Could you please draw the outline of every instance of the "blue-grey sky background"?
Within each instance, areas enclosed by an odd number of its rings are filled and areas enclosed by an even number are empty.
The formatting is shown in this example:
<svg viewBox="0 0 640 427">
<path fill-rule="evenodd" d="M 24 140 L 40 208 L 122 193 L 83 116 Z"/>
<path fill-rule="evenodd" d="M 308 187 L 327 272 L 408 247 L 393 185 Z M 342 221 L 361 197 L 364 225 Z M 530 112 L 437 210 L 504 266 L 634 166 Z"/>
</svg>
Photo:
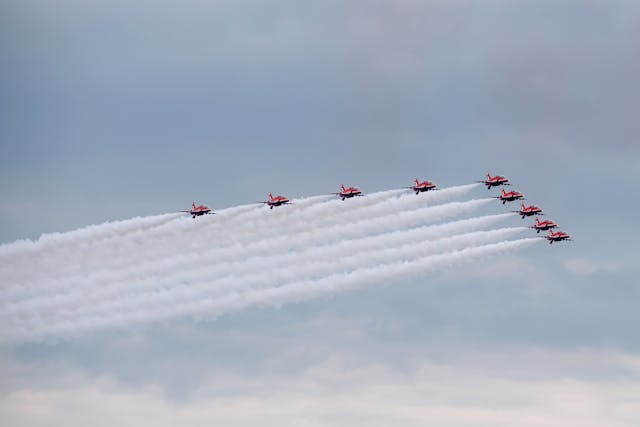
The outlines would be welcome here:
<svg viewBox="0 0 640 427">
<path fill-rule="evenodd" d="M 481 425 L 512 425 L 528 414 L 533 424 L 638 425 L 640 362 L 637 212 L 640 162 L 640 3 L 633 1 L 202 1 L 152 1 L 4 0 L 0 5 L 0 243 L 107 221 L 186 209 L 193 200 L 218 208 L 261 200 L 271 191 L 295 197 L 330 192 L 343 182 L 374 191 L 408 185 L 416 175 L 446 186 L 473 182 L 489 171 L 503 174 L 576 238 L 572 244 L 527 249 L 515 255 L 424 278 L 277 309 L 248 310 L 207 323 L 179 322 L 129 331 L 108 332 L 54 345 L 32 344 L 1 351 L 0 414 L 10 425 L 81 424 L 109 412 L 108 422 L 122 422 L 106 405 L 129 413 L 142 423 L 252 425 L 266 412 L 277 425 L 422 425 L 435 417 L 444 425 L 468 425 L 467 413 Z M 75 402 L 85 405 L 72 421 L 60 410 Z M 453 412 L 418 412 L 420 408 L 454 408 Z M 408 405 L 416 395 L 429 396 L 430 401 Z"/>
</svg>

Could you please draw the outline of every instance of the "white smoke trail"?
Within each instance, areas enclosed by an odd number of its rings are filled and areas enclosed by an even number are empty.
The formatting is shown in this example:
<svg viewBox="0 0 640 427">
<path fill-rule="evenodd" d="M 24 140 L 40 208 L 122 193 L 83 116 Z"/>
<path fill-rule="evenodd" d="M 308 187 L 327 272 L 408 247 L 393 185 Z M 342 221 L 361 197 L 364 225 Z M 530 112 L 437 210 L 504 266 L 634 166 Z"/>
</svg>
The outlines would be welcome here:
<svg viewBox="0 0 640 427">
<path fill-rule="evenodd" d="M 156 259 L 171 257 L 176 253 L 176 243 L 180 243 L 180 252 L 185 253 L 201 251 L 203 247 L 223 247 L 261 240 L 286 234 L 283 230 L 289 233 L 301 232 L 330 225 L 343 224 L 363 219 L 386 215 L 399 210 L 412 210 L 417 208 L 435 205 L 461 196 L 476 188 L 474 184 L 443 189 L 434 193 L 422 195 L 417 197 L 402 190 L 393 190 L 374 193 L 365 197 L 344 201 L 333 198 L 322 202 L 301 206 L 302 202 L 295 201 L 294 205 L 277 208 L 272 211 L 266 208 L 250 212 L 243 216 L 231 219 L 229 222 L 219 223 L 210 218 L 200 226 L 190 226 L 163 230 L 152 242 L 147 234 L 144 246 L 130 241 L 133 246 L 124 251 L 128 254 L 134 254 L 134 260 L 147 259 L 151 252 Z"/>
<path fill-rule="evenodd" d="M 105 239 L 120 236 L 124 236 L 130 233 L 148 229 L 168 223 L 182 216 L 179 212 L 166 214 L 143 217 L 137 217 L 126 220 L 118 221 L 111 221 L 96 225 L 92 225 L 68 232 L 58 233 L 50 233 L 44 234 L 34 241 L 28 239 L 18 240 L 14 242 L 6 244 L 0 244 L 0 259 L 6 260 L 10 260 L 12 256 L 34 255 L 37 251 L 55 249 L 84 241 L 89 241 Z"/>
<path fill-rule="evenodd" d="M 191 226 L 192 221 L 171 222 L 171 227 L 162 227 L 161 234 L 154 241 L 150 232 L 139 232 L 116 242 L 99 239 L 74 248 L 64 247 L 62 251 L 55 248 L 40 250 L 41 256 L 37 257 L 32 253 L 27 256 L 8 256 L 0 257 L 0 286 L 3 290 L 12 285 L 28 286 L 29 281 L 37 281 L 44 277 L 50 277 L 52 271 L 59 275 L 69 275 L 74 273 L 84 275 L 97 269 L 105 269 L 122 268 L 127 265 L 137 265 L 151 258 L 157 260 L 181 253 L 195 252 L 212 246 L 219 247 L 224 246 L 220 241 L 231 240 L 235 247 L 249 240 L 255 248 L 255 242 L 265 240 L 268 234 L 278 233 L 286 236 L 286 232 L 292 233 L 301 225 L 307 229 L 313 226 L 313 221 L 306 218 L 289 219 L 281 224 L 267 223 L 262 226 L 255 224 L 248 225 L 243 222 L 237 229 L 223 222 L 216 227 L 202 230 L 193 238 L 185 232 L 185 225 Z M 393 204 L 396 209 L 410 209 L 415 206 L 414 202 L 415 198 L 401 198 Z M 360 215 L 360 219 L 386 215 L 390 213 L 380 210 Z M 483 202 L 466 202 L 472 205 L 459 205 L 463 211 L 466 206 L 474 210 L 477 204 L 488 203 L 488 198 Z M 254 233 L 248 238 L 242 238 L 244 230 L 250 226 Z M 383 201 L 393 192 L 385 192 L 377 197 L 379 201 Z M 453 188 L 451 192 L 456 193 L 467 190 L 466 186 Z M 262 216 L 269 216 L 270 212 L 261 212 Z"/>
<path fill-rule="evenodd" d="M 41 267 L 36 275 L 30 271 L 22 272 L 16 269 L 12 277 L 23 280 L 0 292 L 0 301 L 13 301 L 35 295 L 42 298 L 60 294 L 80 286 L 89 281 L 96 286 L 105 287 L 110 283 L 122 281 L 118 277 L 124 277 L 131 281 L 160 274 L 171 274 L 172 271 L 193 269 L 204 264 L 209 265 L 214 263 L 220 265 L 240 259 L 246 259 L 263 254 L 273 255 L 295 251 L 302 251 L 318 245 L 336 245 L 342 241 L 389 232 L 399 229 L 410 229 L 416 226 L 437 222 L 462 213 L 470 212 L 491 201 L 490 199 L 455 202 L 419 209 L 365 219 L 346 225 L 338 224 L 331 227 L 315 229 L 299 233 L 292 232 L 285 227 L 281 230 L 282 236 L 275 238 L 267 239 L 256 237 L 256 241 L 245 244 L 239 243 L 229 247 L 205 249 L 184 253 L 177 236 L 173 245 L 175 255 L 170 258 L 162 258 L 153 252 L 124 268 L 112 268 L 112 264 L 105 262 L 105 266 L 92 265 L 91 270 L 73 275 L 58 271 L 57 264 L 63 261 L 53 262 L 49 269 Z M 479 228 L 509 217 L 514 214 L 500 214 L 496 216 L 466 220 L 441 228 L 436 226 L 425 232 L 434 237 L 441 235 Z M 96 247 L 93 252 L 101 258 L 108 260 L 114 256 L 111 249 L 106 250 Z M 128 247 L 117 249 L 126 253 Z M 13 279 L 9 276 L 5 281 Z"/>
<path fill-rule="evenodd" d="M 331 295 L 341 292 L 373 285 L 390 279 L 405 279 L 432 272 L 438 269 L 449 268 L 462 263 L 469 263 L 488 256 L 492 256 L 507 252 L 540 242 L 538 238 L 525 238 L 512 241 L 506 241 L 467 248 L 439 254 L 423 256 L 409 260 L 402 260 L 347 272 L 335 274 L 318 279 L 297 282 L 272 288 L 230 293 L 222 298 L 215 298 L 195 301 L 187 305 L 176 308 L 176 313 L 183 312 L 202 318 L 211 318 L 235 310 L 245 308 L 249 306 L 279 306 L 286 303 L 297 302 L 317 297 L 323 295 Z"/>
<path fill-rule="evenodd" d="M 91 258 L 96 246 L 103 247 L 111 243 L 117 245 L 119 241 L 125 240 L 139 241 L 152 234 L 155 229 L 166 229 L 174 226 L 185 217 L 183 213 L 170 213 L 168 214 L 132 218 L 127 220 L 107 222 L 82 228 L 64 233 L 50 233 L 44 234 L 34 241 L 26 239 L 7 244 L 0 245 L 0 293 L 7 283 L 11 283 L 11 274 L 29 272 L 36 274 L 43 271 L 47 274 L 53 267 L 60 273 L 68 271 L 69 267 L 75 268 L 82 265 L 86 271 L 92 267 L 90 261 L 95 261 L 98 257 Z M 237 215 L 249 209 L 256 209 L 257 205 L 242 205 L 221 210 L 228 215 Z"/>
<path fill-rule="evenodd" d="M 324 195 L 296 199 L 294 205 L 282 207 L 271 212 L 260 205 L 243 205 L 217 211 L 217 215 L 201 217 L 196 222 L 170 214 L 155 218 L 140 218 L 88 227 L 73 232 L 46 234 L 35 242 L 22 241 L 0 246 L 0 279 L 0 289 L 7 283 L 15 283 L 9 279 L 12 273 L 21 272 L 22 279 L 55 269 L 59 272 L 69 274 L 75 271 L 82 274 L 100 267 L 120 267 L 122 263 L 135 263 L 147 256 L 146 252 L 152 250 L 157 258 L 175 255 L 176 236 L 180 238 L 181 252 L 200 250 L 203 238 L 210 238 L 218 246 L 252 240 L 258 231 L 264 237 L 266 233 L 276 234 L 281 224 L 287 224 L 291 227 L 290 217 L 297 216 L 297 224 L 300 229 L 313 225 L 314 221 L 342 215 L 346 211 L 355 211 L 370 207 L 402 194 L 406 190 L 389 190 L 370 194 L 366 197 L 343 203 L 332 196 Z M 419 200 L 423 205 L 461 196 L 474 188 L 474 184 L 443 189 L 438 198 L 426 197 Z M 103 248 L 110 245 L 113 249 L 109 258 L 105 259 L 96 250 L 96 246 Z M 327 205 L 313 212 L 313 216 L 299 216 L 315 205 Z"/>
<path fill-rule="evenodd" d="M 48 322 L 52 322 L 91 315 L 100 316 L 108 316 L 117 311 L 131 311 L 142 312 L 146 309 L 155 309 L 163 304 L 178 304 L 189 299 L 209 298 L 251 289 L 268 288 L 294 282 L 306 280 L 402 260 L 425 256 L 439 252 L 459 249 L 501 241 L 527 229 L 520 227 L 469 233 L 432 241 L 403 243 L 396 240 L 397 236 L 386 236 L 378 242 L 387 241 L 390 246 L 337 257 L 305 254 L 289 254 L 280 267 L 269 266 L 268 262 L 257 260 L 266 268 L 250 273 L 243 272 L 245 266 L 243 262 L 236 263 L 235 268 L 229 275 L 214 276 L 215 266 L 198 270 L 178 271 L 171 277 L 152 276 L 144 280 L 145 292 L 128 292 L 124 298 L 119 298 L 123 291 L 110 294 L 100 287 L 96 287 L 90 294 L 72 295 L 56 298 L 56 305 L 52 308 L 50 300 L 31 301 L 9 307 L 8 313 L 14 315 L 21 311 L 27 315 L 35 310 L 46 309 Z M 127 283 L 137 288 L 136 283 Z"/>
<path fill-rule="evenodd" d="M 284 286 L 230 293 L 221 298 L 216 298 L 200 300 L 178 307 L 171 307 L 175 310 L 173 315 L 181 316 L 186 314 L 203 319 L 212 318 L 231 311 L 253 306 L 280 306 L 287 303 L 298 302 L 325 295 L 330 295 L 377 284 L 387 280 L 405 279 L 433 272 L 439 269 L 449 268 L 462 263 L 469 263 L 488 256 L 492 256 L 507 252 L 540 242 L 538 238 L 525 238 L 513 241 L 507 241 L 462 249 L 435 255 L 430 255 L 409 260 L 403 260 L 324 277 L 319 279 L 296 282 Z"/>
<path fill-rule="evenodd" d="M 529 238 L 477 246 L 434 255 L 419 256 L 333 274 L 323 277 L 297 281 L 274 287 L 229 292 L 219 296 L 200 298 L 185 297 L 178 305 L 171 298 L 156 304 L 146 310 L 130 310 L 123 307 L 112 311 L 110 316 L 89 316 L 54 322 L 36 316 L 28 322 L 18 323 L 2 333 L 2 340 L 15 342 L 62 338 L 102 329 L 127 326 L 188 316 L 200 318 L 214 318 L 220 315 L 252 306 L 279 306 L 283 304 L 301 301 L 325 295 L 331 295 L 394 279 L 404 279 L 462 263 L 520 248 L 542 240 L 534 238 Z M 188 294 L 189 288 L 183 290 Z"/>
<path fill-rule="evenodd" d="M 149 268 L 142 271 L 129 271 L 125 274 L 132 280 L 128 283 L 129 292 L 146 291 L 147 287 L 139 287 L 135 280 L 141 280 L 153 275 L 164 278 L 169 278 L 178 284 L 187 279 L 179 274 L 186 271 L 193 273 L 206 270 L 208 279 L 212 279 L 220 276 L 256 274 L 268 271 L 325 260 L 332 262 L 352 255 L 378 249 L 386 249 L 446 237 L 450 238 L 489 226 L 512 216 L 512 214 L 498 214 L 409 229 L 402 228 L 402 223 L 396 224 L 395 230 L 375 234 L 370 233 L 362 237 L 358 232 L 358 237 L 344 236 L 340 241 L 326 235 L 326 231 L 322 230 L 316 233 L 317 239 L 313 241 L 306 239 L 303 244 L 293 242 L 294 236 L 288 241 L 281 241 L 281 248 L 274 241 L 269 252 L 250 253 L 244 248 L 228 250 L 214 250 L 172 259 L 170 263 L 155 264 Z M 165 281 L 159 285 L 166 290 L 173 285 Z M 99 283 L 102 290 L 109 289 L 109 283 Z M 510 230 L 521 231 L 527 228 L 512 228 Z"/>
<path fill-rule="evenodd" d="M 498 248 L 495 242 L 504 240 L 525 229 L 521 227 L 482 231 L 478 230 L 514 215 L 504 214 L 465 219 L 442 224 L 437 223 L 472 211 L 490 202 L 486 199 L 450 202 L 476 186 L 468 185 L 417 196 L 394 190 L 344 202 L 321 195 L 295 201 L 294 205 L 272 210 L 249 205 L 230 209 L 197 221 L 183 218 L 160 221 L 131 221 L 112 230 L 98 226 L 93 235 L 100 237 L 92 241 L 90 231 L 60 238 L 59 244 L 44 244 L 47 239 L 25 246 L 5 247 L 0 253 L 0 340 L 30 341 L 45 338 L 67 337 L 82 332 L 169 319 L 183 316 L 206 317 L 207 313 L 197 308 L 207 301 L 222 312 L 235 309 L 239 301 L 253 301 L 249 305 L 270 304 L 276 294 L 285 303 L 299 293 L 297 283 L 323 283 L 330 278 L 349 277 L 348 288 L 354 277 L 366 276 L 380 266 L 414 265 L 417 260 L 432 261 L 443 252 L 459 263 L 458 254 L 470 248 Z M 513 242 L 504 241 L 501 248 L 510 248 Z M 292 289 L 291 294 L 279 294 L 281 289 Z M 44 262 L 34 265 L 33 257 Z M 7 268 L 6 260 L 13 261 Z"/>
<path fill-rule="evenodd" d="M 407 257 L 407 250 L 413 251 L 413 255 L 435 250 L 447 250 L 500 240 L 527 229 L 521 227 L 462 234 L 456 234 L 472 227 L 491 223 L 499 219 L 495 216 L 459 221 L 443 225 L 395 232 L 344 241 L 337 245 L 320 245 L 300 251 L 243 259 L 229 263 L 216 263 L 214 258 L 197 266 L 192 264 L 174 265 L 163 268 L 151 266 L 140 272 L 115 272 L 107 276 L 79 277 L 74 280 L 66 280 L 74 283 L 66 293 L 57 292 L 54 296 L 43 295 L 7 304 L 4 311 L 13 315 L 20 313 L 28 314 L 41 309 L 49 312 L 54 305 L 58 312 L 64 310 L 67 315 L 77 311 L 76 307 L 91 306 L 92 310 L 103 301 L 110 303 L 124 295 L 134 306 L 152 302 L 151 293 L 161 290 L 165 296 L 174 287 L 179 293 L 185 284 L 193 290 L 198 283 L 207 282 L 206 297 L 221 290 L 212 287 L 212 283 L 222 282 L 229 277 L 235 278 L 239 286 L 270 286 L 283 280 L 301 279 L 304 274 L 311 277 L 346 268 L 355 268 L 390 260 L 398 256 Z M 443 235 L 450 237 L 433 241 L 426 240 Z M 43 287 L 51 287 L 45 283 Z"/>
</svg>

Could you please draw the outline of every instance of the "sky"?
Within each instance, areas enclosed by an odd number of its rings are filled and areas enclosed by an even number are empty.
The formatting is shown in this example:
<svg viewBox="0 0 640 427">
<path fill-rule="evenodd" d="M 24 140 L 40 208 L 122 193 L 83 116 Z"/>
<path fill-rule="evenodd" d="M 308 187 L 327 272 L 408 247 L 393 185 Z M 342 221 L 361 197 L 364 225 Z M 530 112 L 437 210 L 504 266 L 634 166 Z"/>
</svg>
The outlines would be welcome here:
<svg viewBox="0 0 640 427">
<path fill-rule="evenodd" d="M 0 347 L 0 424 L 9 426 L 78 425 L 260 425 L 325 426 L 364 424 L 375 426 L 436 424 L 444 426 L 577 425 L 636 426 L 640 417 L 640 361 L 637 228 L 640 83 L 640 4 L 633 1 L 443 1 L 150 1 L 4 0 L 0 5 L 0 243 L 111 221 L 187 209 L 193 200 L 219 209 L 264 199 L 269 190 L 294 197 L 334 192 L 341 183 L 358 185 L 371 192 L 409 185 L 414 177 L 430 178 L 443 187 L 471 183 L 489 171 L 509 176 L 530 201 L 547 208 L 576 241 L 566 245 L 543 245 L 447 271 L 291 305 L 247 309 L 209 321 L 177 320 L 126 330 L 103 331 L 66 341 Z"/>
</svg>

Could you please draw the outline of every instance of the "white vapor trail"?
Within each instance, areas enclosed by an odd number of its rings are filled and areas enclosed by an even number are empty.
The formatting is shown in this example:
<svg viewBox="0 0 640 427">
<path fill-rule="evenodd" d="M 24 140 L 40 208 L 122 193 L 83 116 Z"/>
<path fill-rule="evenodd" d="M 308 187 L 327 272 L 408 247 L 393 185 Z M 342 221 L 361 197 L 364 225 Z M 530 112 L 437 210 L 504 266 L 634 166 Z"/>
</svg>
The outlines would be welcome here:
<svg viewBox="0 0 640 427">
<path fill-rule="evenodd" d="M 337 225 L 323 229 L 310 230 L 304 233 L 291 233 L 284 229 L 284 235 L 277 238 L 260 240 L 244 245 L 240 244 L 225 248 L 217 248 L 176 254 L 173 258 L 161 259 L 151 253 L 142 261 L 127 268 L 95 269 L 84 274 L 66 275 L 56 275 L 56 268 L 47 270 L 41 268 L 39 278 L 6 289 L 0 293 L 0 301 L 13 302 L 34 297 L 42 299 L 53 297 L 60 299 L 64 298 L 64 294 L 74 289 L 86 289 L 85 293 L 91 292 L 93 286 L 104 290 L 117 285 L 118 292 L 131 293 L 135 283 L 145 278 L 161 276 L 169 276 L 176 271 L 192 271 L 203 266 L 215 265 L 222 269 L 229 263 L 267 255 L 272 257 L 279 254 L 301 253 L 317 246 L 328 248 L 335 247 L 343 247 L 345 253 L 349 253 L 348 244 L 356 239 L 368 237 L 367 244 L 372 244 L 376 236 L 398 230 L 406 230 L 399 235 L 411 238 L 435 238 L 480 229 L 513 216 L 512 213 L 492 215 L 415 228 L 416 225 L 433 223 L 463 212 L 470 211 L 486 203 L 487 198 L 479 201 L 457 202 L 362 221 L 345 226 Z M 108 258 L 114 255 L 107 251 L 100 256 Z M 249 271 L 249 265 L 245 262 L 245 272 Z M 87 282 L 92 283 L 92 287 L 86 287 Z M 28 276 L 28 271 L 20 274 Z M 267 263 L 263 268 L 270 268 Z"/>
<path fill-rule="evenodd" d="M 303 205 L 303 201 L 294 201 L 294 205 L 281 207 L 271 210 L 264 208 L 248 212 L 243 216 L 235 217 L 222 223 L 210 217 L 197 226 L 191 226 L 191 221 L 184 227 L 161 230 L 153 245 L 136 245 L 135 252 L 141 258 L 146 258 L 151 251 L 158 258 L 170 257 L 175 255 L 176 234 L 179 233 L 180 251 L 189 252 L 201 250 L 203 246 L 221 247 L 241 244 L 283 235 L 282 229 L 290 233 L 301 232 L 339 224 L 345 224 L 363 219 L 387 215 L 402 210 L 408 210 L 437 205 L 464 195 L 477 186 L 472 184 L 442 189 L 437 192 L 416 196 L 403 190 L 390 190 L 372 194 L 365 197 L 344 201 L 334 198 L 321 200 L 316 203 L 307 203 Z"/>
<path fill-rule="evenodd" d="M 180 299 L 185 286 L 189 287 L 191 296 L 200 291 L 203 298 L 223 292 L 240 290 L 249 287 L 267 287 L 276 283 L 329 274 L 339 271 L 347 271 L 396 259 L 404 259 L 439 250 L 449 250 L 501 240 L 527 229 L 522 227 L 461 234 L 430 241 L 425 239 L 430 235 L 438 235 L 431 227 L 424 227 L 414 233 L 401 231 L 347 241 L 333 247 L 320 246 L 299 252 L 291 252 L 274 256 L 264 256 L 223 264 L 208 263 L 188 268 L 171 268 L 165 271 L 157 271 L 150 267 L 141 275 L 112 276 L 107 280 L 94 279 L 76 280 L 74 289 L 64 294 L 56 294 L 54 301 L 47 295 L 10 304 L 5 311 L 13 315 L 27 315 L 35 310 L 47 312 L 55 308 L 54 315 L 71 316 L 84 311 L 96 311 L 109 312 L 112 305 L 126 306 L 133 310 L 152 304 L 157 295 L 175 302 Z M 126 295 L 124 304 L 119 302 L 120 295 Z M 93 283 L 91 287 L 82 286 L 89 280 Z"/>
<path fill-rule="evenodd" d="M 297 250 L 316 244 L 319 240 L 328 243 L 370 234 L 387 232 L 399 228 L 411 228 L 419 225 L 432 223 L 470 212 L 491 202 L 491 198 L 461 202 L 454 202 L 418 209 L 386 213 L 381 211 L 371 215 L 361 215 L 358 221 L 351 223 L 339 223 L 323 228 L 312 227 L 306 231 L 295 232 L 300 220 L 291 220 L 281 226 L 276 237 L 263 236 L 259 231 L 273 232 L 272 227 L 256 228 L 255 234 L 250 241 L 239 240 L 230 246 L 219 245 L 214 237 L 203 232 L 195 241 L 196 245 L 189 247 L 180 227 L 167 231 L 162 241 L 141 240 L 138 235 L 115 246 L 95 243 L 88 254 L 52 252 L 45 260 L 37 260 L 38 269 L 33 268 L 34 261 L 27 257 L 12 261 L 10 270 L 0 270 L 0 278 L 4 284 L 10 284 L 0 291 L 0 297 L 12 299 L 16 296 L 36 292 L 40 294 L 51 294 L 65 288 L 67 279 L 74 276 L 85 277 L 107 271 L 120 271 L 128 268 L 139 269 L 142 264 L 171 265 L 173 259 L 196 257 L 200 254 L 210 254 L 217 262 L 230 261 L 239 257 L 247 257 L 261 253 Z M 65 276 L 65 281 L 42 288 L 41 281 L 56 276 Z M 227 235 L 236 236 L 237 230 L 229 226 L 226 230 L 219 230 L 218 237 Z M 170 256 L 164 254 L 169 250 Z"/>
<path fill-rule="evenodd" d="M 206 319 L 252 306 L 278 306 L 288 303 L 297 302 L 325 295 L 332 295 L 394 279 L 404 279 L 486 257 L 496 255 L 542 241 L 536 237 L 470 247 L 433 255 L 423 255 L 410 259 L 400 260 L 304 280 L 294 281 L 280 286 L 229 292 L 222 295 L 211 297 L 183 298 L 180 302 L 176 303 L 170 299 L 149 306 L 145 309 L 130 310 L 125 307 L 116 309 L 107 316 L 99 314 L 54 321 L 44 318 L 36 318 L 32 321 L 14 325 L 12 329 L 2 334 L 2 340 L 8 342 L 49 339 L 77 336 L 88 332 L 110 328 L 126 327 L 131 325 L 171 319 L 187 316 Z M 186 287 L 185 294 L 190 291 Z"/>
<path fill-rule="evenodd" d="M 261 205 L 245 205 L 219 210 L 217 214 L 192 220 L 176 213 L 96 225 L 71 232 L 46 235 L 35 241 L 22 241 L 0 246 L 0 342 L 15 343 L 66 338 L 107 328 L 125 327 L 184 316 L 207 318 L 250 306 L 277 305 L 341 292 L 394 278 L 402 278 L 526 246 L 541 239 L 510 240 L 527 227 L 490 228 L 499 222 L 514 217 L 513 213 L 463 217 L 492 202 L 491 198 L 458 200 L 478 185 L 471 184 L 418 195 L 402 190 L 384 191 L 345 201 L 324 195 L 292 200 L 294 204 L 271 210 Z"/>
</svg>

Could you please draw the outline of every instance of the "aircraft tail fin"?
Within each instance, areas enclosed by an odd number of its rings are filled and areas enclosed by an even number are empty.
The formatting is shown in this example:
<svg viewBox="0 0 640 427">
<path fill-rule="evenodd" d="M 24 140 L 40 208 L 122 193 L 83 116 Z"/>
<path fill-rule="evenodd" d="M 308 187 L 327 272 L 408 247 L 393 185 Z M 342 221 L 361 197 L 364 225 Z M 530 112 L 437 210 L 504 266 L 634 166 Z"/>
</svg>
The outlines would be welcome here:
<svg viewBox="0 0 640 427">
<path fill-rule="evenodd" d="M 346 190 L 343 184 L 341 184 L 341 188 L 343 192 L 344 191 Z"/>
<path fill-rule="evenodd" d="M 192 202 L 192 208 L 195 209 L 196 208 L 195 203 L 196 202 Z"/>
<path fill-rule="evenodd" d="M 415 178 L 415 184 L 418 185 L 419 185 L 419 182 L 417 178 Z"/>
<path fill-rule="evenodd" d="M 273 196 L 271 192 L 269 194 L 269 199 L 272 200 L 273 198 Z"/>
</svg>

